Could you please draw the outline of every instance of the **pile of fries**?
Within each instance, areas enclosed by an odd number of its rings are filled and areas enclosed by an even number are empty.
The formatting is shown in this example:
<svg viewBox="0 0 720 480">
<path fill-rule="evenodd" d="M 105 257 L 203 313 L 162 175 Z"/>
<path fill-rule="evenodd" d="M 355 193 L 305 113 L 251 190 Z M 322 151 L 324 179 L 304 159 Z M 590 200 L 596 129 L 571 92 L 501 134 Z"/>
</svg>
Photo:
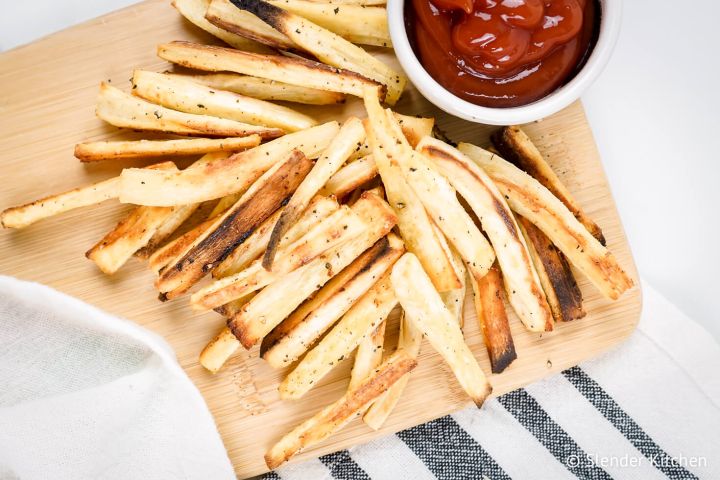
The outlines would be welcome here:
<svg viewBox="0 0 720 480">
<path fill-rule="evenodd" d="M 129 94 L 103 82 L 97 102 L 97 116 L 114 126 L 176 135 L 164 140 L 83 143 L 75 146 L 75 155 L 84 162 L 185 155 L 203 155 L 182 171 L 171 161 L 140 168 L 125 168 L 117 177 L 5 210 L 0 217 L 5 228 L 22 228 L 44 218 L 112 199 L 137 207 L 85 254 L 105 273 L 113 274 L 133 256 L 143 258 L 157 275 L 155 285 L 163 301 L 189 293 L 193 309 L 214 310 L 227 317 L 227 324 L 200 354 L 200 364 L 216 373 L 237 349 L 259 345 L 262 358 L 275 368 L 293 367 L 279 386 L 282 399 L 300 399 L 340 363 L 355 354 L 349 387 L 345 395 L 291 431 L 266 453 L 266 464 L 273 469 L 305 447 L 320 442 L 359 414 L 370 428 L 380 429 L 401 396 L 425 338 L 447 363 L 470 398 L 479 407 L 491 392 L 490 383 L 464 340 L 462 329 L 465 292 L 470 289 L 494 374 L 504 371 L 517 357 L 506 313 L 506 299 L 526 328 L 534 332 L 552 331 L 554 324 L 584 317 L 582 298 L 570 265 L 585 275 L 608 299 L 616 299 L 633 284 L 607 249 L 600 229 L 583 211 L 521 128 L 508 126 L 497 131 L 490 150 L 463 143 L 455 147 L 432 136 L 434 119 L 404 116 L 381 106 L 395 104 L 405 87 L 405 78 L 353 43 L 390 47 L 384 6 L 285 0 L 174 0 L 179 13 L 234 48 L 175 42 L 158 45 L 158 56 L 180 66 L 211 73 L 159 73 L 135 70 Z M 322 123 L 274 101 L 327 105 L 345 101 L 348 95 L 362 98 L 368 117 Z M 393 353 L 384 354 L 387 317 L 398 305 L 402 310 L 399 337 Z M 197 212 L 210 205 L 210 215 L 198 220 Z"/>
</svg>

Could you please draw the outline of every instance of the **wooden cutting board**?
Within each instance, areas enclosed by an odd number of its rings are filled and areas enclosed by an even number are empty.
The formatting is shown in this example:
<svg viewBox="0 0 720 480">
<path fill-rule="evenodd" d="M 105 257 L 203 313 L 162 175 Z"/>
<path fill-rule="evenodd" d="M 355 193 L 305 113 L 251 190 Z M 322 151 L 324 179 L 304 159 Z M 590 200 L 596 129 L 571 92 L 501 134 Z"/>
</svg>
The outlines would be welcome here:
<svg viewBox="0 0 720 480">
<path fill-rule="evenodd" d="M 104 276 L 82 254 L 107 232 L 130 207 L 108 202 L 98 207 L 83 209 L 40 222 L 22 231 L 0 231 L 0 273 L 40 282 L 140 324 L 162 335 L 174 347 L 179 361 L 208 402 L 239 478 L 265 472 L 263 453 L 287 431 L 345 392 L 352 360 L 345 361 L 299 402 L 280 401 L 276 388 L 286 371 L 275 371 L 258 358 L 257 348 L 236 355 L 219 374 L 212 376 L 197 363 L 200 350 L 225 323 L 216 313 L 201 314 L 190 310 L 187 297 L 161 304 L 152 286 L 153 276 L 142 262 L 134 258 L 115 276 Z M 150 1 L 105 16 L 0 55 L 0 136 L 2 151 L 0 209 L 116 175 L 123 166 L 140 165 L 144 162 L 82 164 L 73 157 L 73 145 L 79 141 L 128 138 L 134 136 L 105 124 L 94 117 L 94 102 L 101 79 L 126 89 L 134 67 L 163 71 L 170 66 L 155 56 L 155 45 L 161 42 L 180 39 L 217 43 L 180 17 L 166 0 Z M 519 358 L 505 373 L 489 377 L 497 396 L 594 357 L 625 339 L 638 323 L 642 294 L 637 286 L 615 303 L 604 300 L 585 278 L 578 275 L 588 314 L 585 319 L 558 326 L 551 334 L 533 334 L 525 331 L 514 315 L 510 320 Z M 525 128 L 587 212 L 602 227 L 612 252 L 637 283 L 638 279 L 633 261 L 582 106 L 577 102 L 563 111 Z M 322 444 L 299 455 L 295 461 L 332 452 L 448 414 L 470 404 L 448 368 L 426 343 L 404 396 L 384 428 L 376 433 L 357 420 Z M 403 113 L 437 116 L 439 126 L 455 140 L 486 144 L 491 127 L 468 123 L 441 113 L 413 90 L 409 89 L 396 109 Z M 466 339 L 486 372 L 491 371 L 470 300 L 466 305 Z M 334 109 L 311 107 L 304 109 L 320 119 L 342 118 L 351 113 L 362 114 L 361 104 L 354 100 Z M 378 52 L 386 61 L 397 64 L 390 52 Z M 389 331 L 394 331 L 398 315 L 394 315 Z"/>
</svg>

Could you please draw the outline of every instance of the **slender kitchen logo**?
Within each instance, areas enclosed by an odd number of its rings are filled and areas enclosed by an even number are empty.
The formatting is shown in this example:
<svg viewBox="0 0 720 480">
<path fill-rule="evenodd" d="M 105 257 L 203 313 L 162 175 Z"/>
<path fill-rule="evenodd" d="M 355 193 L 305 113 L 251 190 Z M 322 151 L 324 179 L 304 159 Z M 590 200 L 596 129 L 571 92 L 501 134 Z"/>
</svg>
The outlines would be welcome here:
<svg viewBox="0 0 720 480">
<path fill-rule="evenodd" d="M 587 454 L 583 456 L 577 455 L 571 455 L 566 458 L 566 465 L 569 467 L 592 466 L 616 468 L 634 468 L 639 467 L 647 463 L 651 466 L 658 468 L 668 467 L 703 468 L 708 466 L 707 458 L 703 456 L 690 456 L 682 454 L 675 456 L 669 456 L 661 454 L 652 454 L 647 456 L 626 454 L 619 456 L 603 456 L 596 454 Z"/>
</svg>

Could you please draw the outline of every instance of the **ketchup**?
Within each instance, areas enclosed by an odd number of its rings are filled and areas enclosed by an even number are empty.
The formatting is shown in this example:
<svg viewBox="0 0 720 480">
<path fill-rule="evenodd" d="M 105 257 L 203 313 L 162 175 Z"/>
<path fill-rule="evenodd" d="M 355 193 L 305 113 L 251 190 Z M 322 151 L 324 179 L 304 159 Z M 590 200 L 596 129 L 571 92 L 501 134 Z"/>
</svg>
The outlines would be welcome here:
<svg viewBox="0 0 720 480">
<path fill-rule="evenodd" d="M 591 52 L 597 37 L 599 26 L 599 8 L 596 0 L 414 0 L 407 2 L 406 20 L 414 49 L 424 67 L 433 78 L 455 95 L 476 104 L 489 107 L 512 107 L 528 104 L 545 96 L 569 81 L 580 69 Z"/>
</svg>

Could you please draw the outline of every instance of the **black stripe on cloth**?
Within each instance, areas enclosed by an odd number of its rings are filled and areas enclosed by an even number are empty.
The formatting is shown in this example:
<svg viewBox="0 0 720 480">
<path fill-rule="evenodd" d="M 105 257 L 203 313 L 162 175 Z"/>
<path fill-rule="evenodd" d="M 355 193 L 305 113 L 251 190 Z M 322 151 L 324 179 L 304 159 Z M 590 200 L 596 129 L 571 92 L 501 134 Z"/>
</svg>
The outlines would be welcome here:
<svg viewBox="0 0 720 480">
<path fill-rule="evenodd" d="M 282 480 L 282 478 L 276 472 L 272 471 L 269 472 L 262 476 L 262 480 Z"/>
<path fill-rule="evenodd" d="M 697 477 L 679 464 L 658 445 L 654 441 L 618 404 L 599 384 L 578 366 L 561 372 L 588 401 L 621 433 L 628 439 L 633 446 L 649 460 L 651 464 L 671 479 L 697 479 Z"/>
<path fill-rule="evenodd" d="M 330 471 L 333 477 L 338 480 L 370 480 L 369 476 L 350 456 L 348 450 L 343 450 L 338 452 L 332 453 L 318 458 Z"/>
<path fill-rule="evenodd" d="M 524 388 L 505 394 L 497 399 L 508 412 L 512 414 L 526 429 L 531 432 L 551 454 L 573 474 L 582 479 L 592 480 L 611 479 L 612 477 L 605 471 L 591 462 L 586 461 L 587 455 L 569 435 L 550 417 L 533 397 Z"/>
<path fill-rule="evenodd" d="M 511 479 L 496 462 L 452 417 L 448 416 L 396 433 L 439 480 L 474 479 L 489 478 L 493 480 Z"/>
</svg>

